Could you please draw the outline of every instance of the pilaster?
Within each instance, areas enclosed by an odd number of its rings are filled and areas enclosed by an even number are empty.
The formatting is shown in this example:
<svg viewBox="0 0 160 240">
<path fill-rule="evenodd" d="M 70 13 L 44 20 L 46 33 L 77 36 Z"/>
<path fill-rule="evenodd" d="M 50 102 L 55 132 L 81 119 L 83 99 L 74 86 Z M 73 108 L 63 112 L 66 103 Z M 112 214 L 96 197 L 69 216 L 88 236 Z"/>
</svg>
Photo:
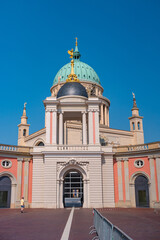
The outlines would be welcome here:
<svg viewBox="0 0 160 240">
<path fill-rule="evenodd" d="M 158 191 L 158 195 L 159 199 L 158 199 L 160 202 L 160 155 L 156 156 L 155 157 L 156 164 L 157 174 L 157 179 Z"/>
<path fill-rule="evenodd" d="M 88 130 L 89 140 L 89 144 L 91 144 L 92 146 L 93 142 L 93 115 L 91 110 L 89 111 L 88 112 Z"/>
<path fill-rule="evenodd" d="M 82 112 L 82 124 L 83 128 L 82 126 L 83 130 L 83 144 L 87 145 L 85 144 L 87 144 L 87 140 L 86 129 L 86 112 Z"/>
<path fill-rule="evenodd" d="M 152 156 L 149 156 L 150 171 L 151 183 L 149 191 L 150 193 L 150 202 L 153 208 L 153 203 L 156 202 L 156 190 L 155 175 L 154 163 L 155 159 L 154 161 L 154 156 L 150 155 Z"/>
<path fill-rule="evenodd" d="M 25 202 L 25 206 L 28 207 L 28 189 L 29 175 L 29 160 L 31 159 L 24 159 L 24 184 L 23 193 Z"/>
<path fill-rule="evenodd" d="M 52 117 L 52 144 L 56 145 L 57 143 L 57 110 L 55 110 L 54 112 L 53 110 Z"/>
<path fill-rule="evenodd" d="M 130 200 L 129 191 L 129 175 L 128 162 L 128 158 L 125 158 L 124 161 L 124 167 L 125 181 L 125 187 L 126 201 L 129 201 Z"/>
<path fill-rule="evenodd" d="M 117 164 L 118 170 L 117 168 L 118 172 L 118 185 L 119 199 L 121 201 L 123 201 L 123 193 L 122 178 L 122 170 L 121 161 L 118 160 Z"/>
<path fill-rule="evenodd" d="M 23 158 L 17 158 L 17 185 L 16 200 L 16 206 L 18 206 L 19 208 L 21 196 L 21 189 L 22 175 L 22 164 Z"/>
<path fill-rule="evenodd" d="M 107 107 L 105 105 L 104 110 L 104 114 L 105 120 L 105 124 L 107 127 Z"/>
<path fill-rule="evenodd" d="M 63 126 L 64 128 L 63 123 L 63 113 L 62 110 L 59 114 L 59 144 L 62 145 L 63 143 Z"/>
<path fill-rule="evenodd" d="M 101 104 L 101 122 L 99 123 L 104 124 L 104 120 L 103 109 L 103 104 Z"/>
<path fill-rule="evenodd" d="M 50 142 L 50 111 L 48 110 L 46 110 L 46 144 L 49 144 Z"/>
<path fill-rule="evenodd" d="M 95 143 L 98 144 L 99 144 L 99 112 L 97 109 L 95 112 Z"/>
</svg>

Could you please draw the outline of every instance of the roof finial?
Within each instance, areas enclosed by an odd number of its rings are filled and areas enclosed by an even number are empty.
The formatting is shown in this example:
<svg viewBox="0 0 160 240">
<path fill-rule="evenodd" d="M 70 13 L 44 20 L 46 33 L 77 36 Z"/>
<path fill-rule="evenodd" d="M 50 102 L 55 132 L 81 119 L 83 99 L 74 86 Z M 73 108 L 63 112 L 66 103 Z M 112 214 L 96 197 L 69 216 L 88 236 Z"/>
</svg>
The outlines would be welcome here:
<svg viewBox="0 0 160 240">
<path fill-rule="evenodd" d="M 24 108 L 26 109 L 27 102 L 24 103 Z"/>
<path fill-rule="evenodd" d="M 77 37 L 75 38 L 76 40 L 75 46 L 78 46 L 78 41 L 77 43 L 78 38 Z"/>
<path fill-rule="evenodd" d="M 26 108 L 27 102 L 24 103 L 23 116 L 26 116 Z"/>
<path fill-rule="evenodd" d="M 133 99 L 135 99 L 135 95 L 132 91 Z"/>
<path fill-rule="evenodd" d="M 135 95 L 132 91 L 133 99 L 133 108 L 137 108 L 136 100 Z"/>
</svg>

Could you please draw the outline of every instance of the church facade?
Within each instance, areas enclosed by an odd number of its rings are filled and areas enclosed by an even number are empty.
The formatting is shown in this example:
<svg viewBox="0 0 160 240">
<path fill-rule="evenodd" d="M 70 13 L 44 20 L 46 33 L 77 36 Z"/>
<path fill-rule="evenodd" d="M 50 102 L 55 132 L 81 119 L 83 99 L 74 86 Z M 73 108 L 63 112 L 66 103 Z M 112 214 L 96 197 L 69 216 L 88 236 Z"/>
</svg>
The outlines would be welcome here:
<svg viewBox="0 0 160 240">
<path fill-rule="evenodd" d="M 18 126 L 18 146 L 0 144 L 0 207 L 3 208 L 9 207 L 14 208 L 19 207 L 21 197 L 24 196 L 26 207 L 37 208 L 61 208 L 73 206 L 88 208 L 119 207 L 152 207 L 160 202 L 160 142 L 144 143 L 143 122 L 143 118 L 139 114 L 139 110 L 133 93 L 133 103 L 132 114 L 129 118 L 130 126 L 130 131 L 119 130 L 110 128 L 109 119 L 109 113 L 110 101 L 103 94 L 103 88 L 100 83 L 99 77 L 93 69 L 88 64 L 84 63 L 79 59 L 81 58 L 76 41 L 75 51 L 68 51 L 72 59 L 71 62 L 62 67 L 56 75 L 51 90 L 51 95 L 44 100 L 45 116 L 45 127 L 37 132 L 29 134 L 29 125 L 27 121 L 26 108 L 26 103 L 24 106 L 21 122 Z"/>
</svg>

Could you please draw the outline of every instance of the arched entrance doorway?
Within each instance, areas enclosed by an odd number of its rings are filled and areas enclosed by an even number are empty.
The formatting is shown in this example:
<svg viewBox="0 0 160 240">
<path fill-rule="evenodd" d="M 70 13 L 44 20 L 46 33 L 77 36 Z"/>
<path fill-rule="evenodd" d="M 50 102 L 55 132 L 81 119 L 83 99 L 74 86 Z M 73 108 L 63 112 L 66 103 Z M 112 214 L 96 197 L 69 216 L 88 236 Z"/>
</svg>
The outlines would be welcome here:
<svg viewBox="0 0 160 240">
<path fill-rule="evenodd" d="M 136 207 L 149 207 L 149 195 L 148 180 L 145 176 L 141 175 L 139 176 L 135 179 L 135 191 L 136 203 Z"/>
<path fill-rule="evenodd" d="M 83 205 L 83 177 L 81 173 L 79 171 L 75 170 L 71 170 L 67 172 L 64 177 L 63 188 L 63 201 L 64 207 L 82 207 Z"/>
<path fill-rule="evenodd" d="M 10 207 L 11 195 L 11 181 L 9 177 L 5 176 L 1 177 L 0 178 L 0 208 L 8 208 Z"/>
</svg>

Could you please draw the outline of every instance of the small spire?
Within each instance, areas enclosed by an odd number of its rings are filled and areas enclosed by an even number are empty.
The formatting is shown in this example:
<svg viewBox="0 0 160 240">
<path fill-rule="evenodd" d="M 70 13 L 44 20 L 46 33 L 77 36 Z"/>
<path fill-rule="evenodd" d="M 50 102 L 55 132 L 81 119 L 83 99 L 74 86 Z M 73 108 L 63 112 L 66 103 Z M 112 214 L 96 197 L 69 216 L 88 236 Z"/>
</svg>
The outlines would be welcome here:
<svg viewBox="0 0 160 240">
<path fill-rule="evenodd" d="M 76 36 L 75 40 L 76 38 L 76 42 L 75 46 L 78 46 L 78 41 L 77 43 L 78 38 Z"/>
<path fill-rule="evenodd" d="M 80 55 L 81 56 L 78 49 L 78 40 L 77 42 L 78 38 L 76 36 L 75 40 L 76 38 L 75 46 L 75 50 L 73 54 L 73 58 L 76 59 L 80 59 Z"/>
<path fill-rule="evenodd" d="M 23 114 L 21 118 L 21 124 L 27 124 L 27 121 L 28 117 L 26 115 L 26 107 L 27 103 L 26 102 L 24 103 Z"/>
</svg>

